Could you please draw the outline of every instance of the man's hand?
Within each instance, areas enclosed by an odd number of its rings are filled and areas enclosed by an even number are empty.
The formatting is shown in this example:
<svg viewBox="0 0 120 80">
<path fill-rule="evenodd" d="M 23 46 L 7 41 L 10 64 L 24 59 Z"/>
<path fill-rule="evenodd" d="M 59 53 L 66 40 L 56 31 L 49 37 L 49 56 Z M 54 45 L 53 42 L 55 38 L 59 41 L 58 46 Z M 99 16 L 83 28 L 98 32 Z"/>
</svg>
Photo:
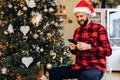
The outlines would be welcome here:
<svg viewBox="0 0 120 80">
<path fill-rule="evenodd" d="M 70 49 L 73 50 L 76 48 L 76 45 L 72 43 L 70 43 L 69 46 Z"/>
<path fill-rule="evenodd" d="M 78 42 L 77 45 L 76 45 L 79 50 L 87 50 L 91 49 L 91 45 L 83 42 Z"/>
</svg>

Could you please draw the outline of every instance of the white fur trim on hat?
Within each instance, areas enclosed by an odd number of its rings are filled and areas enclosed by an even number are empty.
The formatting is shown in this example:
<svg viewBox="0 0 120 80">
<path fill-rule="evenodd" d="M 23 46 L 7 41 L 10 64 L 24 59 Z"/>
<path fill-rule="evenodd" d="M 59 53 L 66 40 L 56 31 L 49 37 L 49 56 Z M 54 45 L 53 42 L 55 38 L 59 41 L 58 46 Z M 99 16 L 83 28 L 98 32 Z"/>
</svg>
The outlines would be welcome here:
<svg viewBox="0 0 120 80">
<path fill-rule="evenodd" d="M 96 15 L 95 11 L 94 13 L 91 14 L 92 17 L 95 17 Z"/>
<path fill-rule="evenodd" d="M 88 14 L 91 15 L 91 10 L 90 12 L 89 8 L 85 7 L 76 7 L 76 9 L 75 7 L 73 11 L 74 13 L 79 12 L 83 12 Z"/>
</svg>

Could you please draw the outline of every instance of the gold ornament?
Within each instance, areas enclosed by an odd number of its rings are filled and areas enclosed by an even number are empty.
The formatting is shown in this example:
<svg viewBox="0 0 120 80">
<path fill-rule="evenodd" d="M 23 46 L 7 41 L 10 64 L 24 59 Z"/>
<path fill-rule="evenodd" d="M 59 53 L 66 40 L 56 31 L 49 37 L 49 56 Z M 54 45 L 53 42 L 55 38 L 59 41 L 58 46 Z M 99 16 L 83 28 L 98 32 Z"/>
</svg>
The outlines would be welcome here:
<svg viewBox="0 0 120 80">
<path fill-rule="evenodd" d="M 54 51 L 50 51 L 50 57 L 51 55 L 53 60 L 54 59 L 56 58 L 56 53 Z"/>
<path fill-rule="evenodd" d="M 20 9 L 17 14 L 19 16 L 23 15 L 23 13 Z"/>
<path fill-rule="evenodd" d="M 63 57 L 60 57 L 60 61 L 62 65 L 63 62 Z"/>
<path fill-rule="evenodd" d="M 50 51 L 50 55 L 53 56 L 55 55 L 55 52 L 54 51 Z"/>
<path fill-rule="evenodd" d="M 9 22 L 5 20 L 4 19 L 4 24 L 7 24 Z"/>
<path fill-rule="evenodd" d="M 3 47 L 3 45 L 1 43 L 0 46 L 1 50 Z"/>
<path fill-rule="evenodd" d="M 22 78 L 20 74 L 17 74 L 17 79 L 15 80 L 22 80 Z"/>
<path fill-rule="evenodd" d="M 51 37 L 51 33 L 47 33 L 47 36 L 50 37 Z"/>
<path fill-rule="evenodd" d="M 4 34 L 7 35 L 8 35 L 8 31 L 4 31 Z"/>
<path fill-rule="evenodd" d="M 51 58 L 55 59 L 56 57 L 56 52 L 55 55 Z"/>
<path fill-rule="evenodd" d="M 14 6 L 14 9 L 17 10 L 19 8 L 16 6 Z"/>
<path fill-rule="evenodd" d="M 0 52 L 0 56 L 2 56 L 2 52 Z M 1 62 L 0 61 L 0 63 L 1 63 Z"/>
<path fill-rule="evenodd" d="M 2 25 L 2 20 L 0 20 L 0 25 Z"/>
<path fill-rule="evenodd" d="M 12 4 L 9 4 L 8 7 L 11 8 L 13 7 Z"/>
<path fill-rule="evenodd" d="M 48 12 L 48 9 L 46 8 L 45 7 L 44 12 Z"/>
<path fill-rule="evenodd" d="M 36 18 L 32 17 L 31 21 L 34 25 L 35 23 L 35 19 Z"/>
<path fill-rule="evenodd" d="M 4 13 L 2 10 L 1 12 L 2 16 Z"/>
</svg>

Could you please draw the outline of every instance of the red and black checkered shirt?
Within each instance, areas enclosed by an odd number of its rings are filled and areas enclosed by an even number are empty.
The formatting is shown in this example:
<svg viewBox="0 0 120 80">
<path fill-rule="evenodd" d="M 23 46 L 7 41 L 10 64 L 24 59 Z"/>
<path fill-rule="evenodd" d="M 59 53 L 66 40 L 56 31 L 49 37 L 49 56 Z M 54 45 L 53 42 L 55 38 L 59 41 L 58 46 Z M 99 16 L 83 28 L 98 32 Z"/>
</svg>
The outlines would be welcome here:
<svg viewBox="0 0 120 80">
<path fill-rule="evenodd" d="M 79 27 L 75 30 L 73 38 L 74 40 L 84 42 L 90 44 L 91 44 L 92 48 L 89 50 L 81 51 L 76 48 L 75 50 L 70 50 L 72 54 L 75 54 L 76 55 L 76 59 L 75 64 L 73 67 L 73 69 L 81 69 L 79 68 L 83 67 L 87 69 L 92 68 L 96 68 L 103 72 L 107 71 L 106 70 L 106 57 L 111 55 L 112 54 L 112 50 L 110 45 L 109 42 L 106 28 L 103 26 L 99 24 L 93 23 L 92 21 L 84 27 Z"/>
</svg>

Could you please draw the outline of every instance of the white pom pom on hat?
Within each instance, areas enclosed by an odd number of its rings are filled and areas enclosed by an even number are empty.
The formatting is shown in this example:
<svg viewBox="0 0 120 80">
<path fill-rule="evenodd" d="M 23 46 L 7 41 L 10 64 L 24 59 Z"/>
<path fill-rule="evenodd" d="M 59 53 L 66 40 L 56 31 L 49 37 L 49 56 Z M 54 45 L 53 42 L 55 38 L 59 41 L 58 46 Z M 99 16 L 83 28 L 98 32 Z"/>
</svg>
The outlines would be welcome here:
<svg viewBox="0 0 120 80">
<path fill-rule="evenodd" d="M 79 12 L 83 12 L 89 14 L 91 16 L 96 16 L 96 14 L 93 7 L 90 3 L 85 0 L 80 0 L 80 1 L 76 6 L 73 11 L 74 13 Z"/>
</svg>

